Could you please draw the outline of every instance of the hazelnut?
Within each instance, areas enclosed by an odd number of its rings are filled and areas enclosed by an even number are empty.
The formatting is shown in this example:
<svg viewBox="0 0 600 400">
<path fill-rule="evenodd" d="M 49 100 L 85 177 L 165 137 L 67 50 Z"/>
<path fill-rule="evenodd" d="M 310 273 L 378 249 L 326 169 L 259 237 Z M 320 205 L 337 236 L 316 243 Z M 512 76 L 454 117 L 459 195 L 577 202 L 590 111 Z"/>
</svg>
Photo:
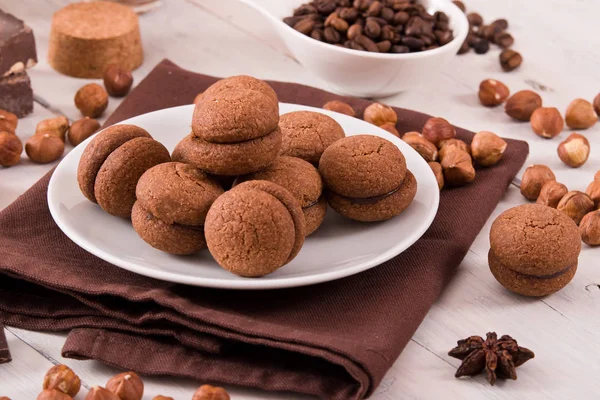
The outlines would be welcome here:
<svg viewBox="0 0 600 400">
<path fill-rule="evenodd" d="M 568 188 L 563 184 L 556 181 L 548 181 L 543 185 L 539 195 L 536 202 L 538 204 L 544 205 L 549 207 L 556 208 L 561 199 L 568 193 Z"/>
<path fill-rule="evenodd" d="M 0 132 L 0 166 L 7 167 L 13 166 L 19 163 L 23 149 L 22 141 L 15 135 L 11 133 L 7 132 Z"/>
<path fill-rule="evenodd" d="M 91 390 L 90 390 L 84 400 L 121 400 L 118 396 L 112 392 L 104 388 L 97 386 L 93 386 Z"/>
<path fill-rule="evenodd" d="M 491 132 L 485 131 L 481 131 L 474 135 L 471 145 L 471 153 L 474 160 L 478 165 L 485 166 L 492 166 L 499 162 L 502 158 L 507 147 L 507 143 L 497 135 Z"/>
<path fill-rule="evenodd" d="M 88 138 L 97 131 L 101 127 L 98 121 L 92 118 L 88 117 L 83 118 L 74 122 L 71 127 L 68 133 L 68 139 L 70 143 L 75 147 Z"/>
<path fill-rule="evenodd" d="M 542 188 L 547 182 L 556 180 L 556 177 L 550 168 L 544 165 L 530 165 L 525 171 L 523 175 L 520 189 L 523 196 L 532 201 L 536 201 L 540 194 Z"/>
<path fill-rule="evenodd" d="M 438 151 L 435 145 L 427 140 L 421 135 L 404 135 L 403 140 L 408 144 L 416 151 L 427 161 L 435 161 L 438 156 Z"/>
<path fill-rule="evenodd" d="M 524 90 L 516 93 L 508 99 L 505 105 L 505 112 L 511 117 L 517 120 L 524 121 L 530 121 L 532 115 L 534 111 L 542 106 L 542 98 L 536 93 L 529 90 Z"/>
<path fill-rule="evenodd" d="M 573 133 L 564 140 L 564 141 L 560 143 L 557 149 L 558 155 L 562 162 L 571 167 L 577 168 L 585 164 L 589 156 L 590 150 L 590 145 L 588 140 L 584 136 L 577 133 Z"/>
<path fill-rule="evenodd" d="M 348 104 L 344 102 L 338 100 L 334 100 L 328 102 L 323 105 L 323 109 L 333 111 L 354 117 L 355 116 L 355 112 L 353 108 Z"/>
<path fill-rule="evenodd" d="M 230 400 L 230 396 L 224 388 L 220 387 L 214 387 L 210 385 L 203 385 L 198 388 L 194 394 L 192 400 Z"/>
<path fill-rule="evenodd" d="M 475 177 L 475 172 L 470 155 L 466 152 L 461 150 L 456 150 L 447 154 L 442 160 L 441 165 L 443 170 L 445 183 L 452 186 L 459 186 L 473 181 Z"/>
<path fill-rule="evenodd" d="M 47 133 L 41 133 L 33 136 L 26 142 L 25 147 L 26 153 L 31 160 L 31 161 L 42 164 L 49 163 L 59 159 L 63 154 L 65 145 L 63 141 L 58 138 Z"/>
<path fill-rule="evenodd" d="M 440 142 L 438 146 L 439 148 L 439 158 L 442 159 L 450 152 L 456 150 L 454 149 L 459 149 L 465 151 L 471 155 L 471 149 L 469 145 L 465 142 L 459 139 L 450 139 Z"/>
<path fill-rule="evenodd" d="M 424 137 L 435 145 L 439 147 L 439 143 L 445 140 L 451 139 L 456 137 L 456 131 L 454 127 L 446 120 L 442 118 L 434 117 L 427 120 L 423 126 L 422 133 Z"/>
<path fill-rule="evenodd" d="M 367 107 L 364 112 L 364 120 L 377 126 L 379 126 L 385 123 L 392 123 L 395 125 L 397 122 L 397 115 L 395 111 L 390 107 L 379 103 L 373 103 Z"/>
<path fill-rule="evenodd" d="M 175 400 L 171 397 L 161 395 L 159 395 L 155 396 L 152 400 Z"/>
<path fill-rule="evenodd" d="M 598 208 L 600 207 L 600 181 L 596 180 L 595 180 L 588 186 L 586 190 L 586 194 L 594 201 L 595 207 Z"/>
<path fill-rule="evenodd" d="M 18 124 L 18 119 L 16 115 L 7 111 L 0 109 L 0 132 L 7 132 L 15 134 L 16 128 Z"/>
<path fill-rule="evenodd" d="M 143 382 L 139 376 L 134 372 L 130 371 L 116 375 L 109 380 L 106 385 L 106 389 L 114 393 L 122 400 L 141 400 L 143 396 L 144 386 Z"/>
<path fill-rule="evenodd" d="M 76 396 L 80 389 L 81 385 L 80 379 L 67 365 L 56 365 L 49 369 L 44 378 L 43 385 L 43 389 L 55 389 L 74 397 Z"/>
<path fill-rule="evenodd" d="M 66 134 L 70 124 L 69 120 L 63 116 L 58 116 L 58 117 L 46 119 L 39 122 L 36 126 L 35 133 L 47 133 L 59 138 L 64 142 Z"/>
<path fill-rule="evenodd" d="M 540 107 L 533 112 L 530 121 L 532 129 L 538 136 L 545 138 L 552 138 L 558 135 L 564 128 L 564 121 L 558 109 L 553 107 Z"/>
<path fill-rule="evenodd" d="M 129 91 L 133 83 L 133 77 L 131 71 L 123 68 L 116 64 L 112 64 L 107 66 L 104 71 L 103 78 L 104 85 L 108 94 L 114 97 L 124 97 Z"/>
<path fill-rule="evenodd" d="M 402 137 L 402 139 L 408 138 L 408 137 L 412 136 L 416 136 L 420 137 L 422 136 L 421 133 L 414 131 L 408 131 L 410 132 L 406 132 Z M 600 171 L 599 172 L 600 174 Z"/>
<path fill-rule="evenodd" d="M 397 137 L 402 137 L 396 128 L 395 124 L 391 123 L 385 123 L 381 125 L 380 124 L 379 128 L 383 129 Z"/>
<path fill-rule="evenodd" d="M 480 83 L 479 90 L 479 98 L 482 105 L 489 107 L 494 107 L 500 105 L 506 101 L 510 94 L 510 90 L 506 85 L 499 81 L 492 79 L 486 79 Z"/>
<path fill-rule="evenodd" d="M 579 191 L 571 191 L 564 196 L 557 205 L 557 210 L 564 212 L 568 216 L 578 225 L 584 216 L 594 209 L 594 203 L 587 194 Z"/>
<path fill-rule="evenodd" d="M 5 396 L 1 396 L 3 397 L 0 397 L 0 400 L 11 400 L 11 399 Z"/>
<path fill-rule="evenodd" d="M 581 237 L 583 242 L 590 246 L 596 246 L 600 245 L 600 210 L 596 210 L 585 215 L 581 221 L 579 226 Z"/>
<path fill-rule="evenodd" d="M 84 86 L 77 91 L 74 100 L 76 106 L 84 116 L 88 116 L 92 118 L 96 118 L 102 115 L 102 113 L 106 110 L 108 103 L 108 97 L 107 93 L 100 85 L 93 83 Z"/>
<path fill-rule="evenodd" d="M 596 173 L 594 177 L 594 180 L 600 180 L 600 170 L 597 172 Z"/>
<path fill-rule="evenodd" d="M 598 120 L 598 116 L 596 113 L 592 104 L 586 100 L 580 98 L 572 101 L 567 108 L 565 119 L 567 126 L 573 129 L 587 129 L 594 125 Z"/>
<path fill-rule="evenodd" d="M 58 390 L 52 389 L 45 389 L 38 395 L 37 400 L 72 400 L 72 397 Z"/>
<path fill-rule="evenodd" d="M 444 180 L 442 167 L 440 163 L 432 161 L 433 162 L 428 162 L 428 164 L 432 170 L 434 174 L 438 184 L 439 189 L 442 190 L 444 185 Z"/>
<path fill-rule="evenodd" d="M 596 113 L 596 114 L 600 116 L 600 92 L 594 99 L 593 103 L 594 109 Z"/>
</svg>

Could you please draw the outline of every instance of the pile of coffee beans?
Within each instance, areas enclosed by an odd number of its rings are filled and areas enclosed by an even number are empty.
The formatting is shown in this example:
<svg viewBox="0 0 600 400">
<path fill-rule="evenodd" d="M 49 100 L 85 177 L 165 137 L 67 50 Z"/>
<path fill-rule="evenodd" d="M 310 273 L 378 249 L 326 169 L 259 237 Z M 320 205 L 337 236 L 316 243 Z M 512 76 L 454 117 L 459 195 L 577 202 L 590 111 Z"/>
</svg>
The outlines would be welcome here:
<svg viewBox="0 0 600 400">
<path fill-rule="evenodd" d="M 356 50 L 384 53 L 405 53 L 418 52 L 437 48 L 446 44 L 453 40 L 453 33 L 449 26 L 449 18 L 444 12 L 437 12 L 433 15 L 429 14 L 423 5 L 419 4 L 414 0 L 314 0 L 295 9 L 292 16 L 284 18 L 284 22 L 298 31 L 319 41 Z"/>
</svg>

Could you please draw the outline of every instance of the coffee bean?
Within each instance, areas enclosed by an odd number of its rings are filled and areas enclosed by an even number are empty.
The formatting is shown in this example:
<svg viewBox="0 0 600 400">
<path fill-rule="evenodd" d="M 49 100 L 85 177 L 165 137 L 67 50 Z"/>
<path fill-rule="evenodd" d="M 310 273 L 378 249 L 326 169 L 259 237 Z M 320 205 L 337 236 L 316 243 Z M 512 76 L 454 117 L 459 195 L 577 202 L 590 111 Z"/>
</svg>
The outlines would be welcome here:
<svg viewBox="0 0 600 400">
<path fill-rule="evenodd" d="M 502 30 L 504 30 L 508 29 L 508 21 L 505 19 L 496 19 L 492 24 L 492 25 L 496 25 L 500 27 L 501 27 Z"/>
<path fill-rule="evenodd" d="M 478 40 L 479 40 L 477 36 L 473 33 L 469 33 L 466 39 L 466 41 L 470 47 L 473 47 Z"/>
<path fill-rule="evenodd" d="M 490 41 L 493 40 L 494 37 L 500 33 L 504 31 L 504 29 L 501 24 L 496 23 L 492 23 L 492 24 L 486 27 L 483 32 L 483 37 Z"/>
<path fill-rule="evenodd" d="M 477 13 L 473 12 L 467 15 L 467 19 L 468 19 L 470 25 L 477 26 L 479 26 L 483 24 L 483 19 L 481 15 Z"/>
<path fill-rule="evenodd" d="M 422 18 L 421 18 L 417 16 L 411 18 L 408 22 L 405 27 L 405 31 L 406 35 L 412 36 L 415 35 L 419 35 L 423 33 L 425 23 Z"/>
<path fill-rule="evenodd" d="M 464 54 L 469 52 L 471 47 L 468 42 L 468 40 L 465 40 L 461 46 L 458 52 L 458 54 Z"/>
<path fill-rule="evenodd" d="M 350 26 L 347 32 L 347 36 L 350 40 L 354 40 L 358 35 L 362 35 L 363 30 L 362 26 L 361 26 L 357 24 L 352 24 L 354 25 Z"/>
<path fill-rule="evenodd" d="M 315 24 L 314 20 L 308 18 L 304 18 L 295 24 L 293 28 L 298 31 L 306 35 L 310 34 L 314 28 Z"/>
<path fill-rule="evenodd" d="M 350 48 L 355 50 L 366 51 L 366 49 L 365 48 L 354 41 L 351 41 L 350 46 Z"/>
<path fill-rule="evenodd" d="M 425 45 L 425 43 L 421 40 L 414 37 L 407 36 L 402 39 L 402 43 L 407 46 L 413 51 L 422 49 Z"/>
<path fill-rule="evenodd" d="M 359 14 L 358 10 L 357 9 L 348 7 L 349 8 L 343 8 L 339 13 L 339 17 L 350 23 L 353 23 L 358 18 Z"/>
<path fill-rule="evenodd" d="M 444 12 L 438 11 L 436 13 L 435 11 L 434 18 L 435 20 L 441 22 L 449 22 L 449 18 Z"/>
<path fill-rule="evenodd" d="M 443 46 L 444 45 L 450 42 L 453 38 L 452 32 L 448 31 L 444 31 L 436 30 L 434 33 L 437 39 L 438 39 L 438 43 Z"/>
<path fill-rule="evenodd" d="M 376 21 L 371 18 L 368 18 L 366 24 L 364 31 L 365 35 L 373 39 L 377 39 L 380 36 L 381 32 L 381 27 Z"/>
<path fill-rule="evenodd" d="M 353 5 L 353 7 L 359 10 L 360 11 L 366 11 L 370 5 L 372 1 L 373 0 L 354 0 Z"/>
<path fill-rule="evenodd" d="M 313 3 L 318 12 L 323 15 L 328 15 L 334 12 L 337 7 L 337 4 L 335 0 L 314 0 Z"/>
<path fill-rule="evenodd" d="M 331 23 L 331 26 L 335 29 L 340 32 L 345 32 L 347 31 L 349 27 L 348 22 L 338 17 L 336 19 L 335 17 Z M 331 14 L 334 15 L 336 14 Z"/>
<path fill-rule="evenodd" d="M 360 35 L 356 37 L 354 41 L 365 48 L 367 51 L 372 52 L 378 52 L 379 50 L 376 44 L 376 43 L 366 36 L 362 35 Z"/>
<path fill-rule="evenodd" d="M 397 34 L 394 30 L 390 25 L 387 25 L 382 28 L 380 36 L 382 40 L 392 40 L 395 38 Z"/>
<path fill-rule="evenodd" d="M 392 22 L 396 25 L 403 25 L 407 23 L 410 18 L 410 16 L 407 12 L 401 11 L 400 11 L 395 14 Z"/>
<path fill-rule="evenodd" d="M 324 39 L 323 29 L 314 29 L 310 34 L 310 36 L 314 39 L 319 41 L 323 41 Z"/>
<path fill-rule="evenodd" d="M 351 0 L 337 0 L 337 3 L 339 7 L 350 7 L 352 2 Z"/>
<path fill-rule="evenodd" d="M 456 0 L 452 2 L 462 11 L 465 12 L 466 10 L 466 8 L 463 2 L 459 0 Z"/>
<path fill-rule="evenodd" d="M 425 50 L 432 50 L 440 47 L 441 46 L 437 45 L 433 44 L 435 45 L 431 45 L 425 48 Z"/>
<path fill-rule="evenodd" d="M 514 43 L 514 39 L 510 33 L 506 32 L 501 32 L 495 36 L 493 42 L 499 46 L 500 47 L 505 49 L 511 47 Z"/>
<path fill-rule="evenodd" d="M 449 30 L 449 26 L 448 22 L 441 21 L 437 21 L 435 24 L 435 28 L 439 30 L 445 30 L 443 31 Z"/>
<path fill-rule="evenodd" d="M 479 41 L 475 43 L 474 48 L 474 49 L 477 54 L 484 54 L 488 52 L 489 50 L 489 41 L 486 39 L 480 39 Z"/>
<path fill-rule="evenodd" d="M 522 63 L 523 59 L 520 53 L 510 49 L 506 49 L 501 53 L 499 58 L 502 69 L 506 72 L 511 71 L 519 67 Z"/>
<path fill-rule="evenodd" d="M 388 25 L 388 22 L 384 19 L 380 17 L 369 17 L 366 19 L 370 19 L 378 23 L 380 26 L 381 27 Z"/>
<path fill-rule="evenodd" d="M 407 46 L 401 45 L 395 45 L 391 47 L 390 51 L 393 53 L 399 54 L 408 53 L 410 52 L 410 50 Z"/>
<path fill-rule="evenodd" d="M 371 3 L 366 12 L 367 17 L 368 16 L 379 16 L 383 6 L 380 1 L 373 1 L 375 2 Z"/>
<path fill-rule="evenodd" d="M 380 13 L 380 17 L 385 20 L 389 23 L 392 22 L 393 19 L 395 15 L 394 11 L 391 8 L 387 7 L 383 7 Z"/>
<path fill-rule="evenodd" d="M 294 25 L 302 19 L 302 16 L 291 16 L 283 19 L 283 22 L 287 24 L 289 26 L 294 27 Z"/>
<path fill-rule="evenodd" d="M 341 36 L 339 32 L 332 27 L 326 27 L 324 31 L 324 38 L 326 42 L 333 44 L 340 43 L 341 39 Z"/>
<path fill-rule="evenodd" d="M 296 16 L 314 14 L 318 13 L 316 7 L 311 4 L 303 4 L 294 10 L 293 15 Z"/>
<path fill-rule="evenodd" d="M 385 40 L 377 43 L 376 44 L 380 53 L 386 53 L 390 50 L 392 45 L 390 41 L 389 40 Z"/>
</svg>

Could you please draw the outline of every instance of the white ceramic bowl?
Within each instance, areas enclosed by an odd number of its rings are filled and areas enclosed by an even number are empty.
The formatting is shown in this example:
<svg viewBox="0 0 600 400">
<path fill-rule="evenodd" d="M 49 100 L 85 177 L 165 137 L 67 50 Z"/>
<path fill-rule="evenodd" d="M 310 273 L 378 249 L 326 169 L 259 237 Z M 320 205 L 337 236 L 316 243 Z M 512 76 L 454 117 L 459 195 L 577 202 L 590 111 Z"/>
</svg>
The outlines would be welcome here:
<svg viewBox="0 0 600 400">
<path fill-rule="evenodd" d="M 457 53 L 468 33 L 469 25 L 465 14 L 449 0 L 421 0 L 429 12 L 442 11 L 450 17 L 450 26 L 454 33 L 454 39 L 449 43 L 439 48 L 418 53 L 398 54 L 382 54 L 348 49 L 315 40 L 293 29 L 281 21 L 284 18 L 291 15 L 296 7 L 308 1 L 306 0 L 240 0 L 265 14 L 273 25 L 295 58 L 313 74 L 328 84 L 332 90 L 342 94 L 361 97 L 383 97 L 392 95 L 429 82 L 432 76 L 440 71 Z"/>
</svg>

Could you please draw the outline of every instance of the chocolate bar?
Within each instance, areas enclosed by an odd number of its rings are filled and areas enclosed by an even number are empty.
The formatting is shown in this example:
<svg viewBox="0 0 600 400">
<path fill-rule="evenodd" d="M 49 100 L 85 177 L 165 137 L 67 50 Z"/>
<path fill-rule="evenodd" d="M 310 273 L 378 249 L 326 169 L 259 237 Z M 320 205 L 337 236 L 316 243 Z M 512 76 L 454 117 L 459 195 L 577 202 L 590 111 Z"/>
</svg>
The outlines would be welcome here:
<svg viewBox="0 0 600 400">
<path fill-rule="evenodd" d="M 37 62 L 37 56 L 34 36 L 31 28 L 24 24 L 24 22 L 13 16 L 0 10 L 0 76 L 5 76 L 23 71 L 27 68 L 34 66 Z"/>
<path fill-rule="evenodd" d="M 8 347 L 8 343 L 4 332 L 4 327 L 1 321 L 0 322 L 0 364 L 7 363 L 11 361 L 12 360 L 10 352 Z"/>
<path fill-rule="evenodd" d="M 33 111 L 33 93 L 29 77 L 25 71 L 17 73 L 4 77 L 0 77 L 0 109 L 16 114 L 18 118 L 23 117 Z"/>
</svg>

